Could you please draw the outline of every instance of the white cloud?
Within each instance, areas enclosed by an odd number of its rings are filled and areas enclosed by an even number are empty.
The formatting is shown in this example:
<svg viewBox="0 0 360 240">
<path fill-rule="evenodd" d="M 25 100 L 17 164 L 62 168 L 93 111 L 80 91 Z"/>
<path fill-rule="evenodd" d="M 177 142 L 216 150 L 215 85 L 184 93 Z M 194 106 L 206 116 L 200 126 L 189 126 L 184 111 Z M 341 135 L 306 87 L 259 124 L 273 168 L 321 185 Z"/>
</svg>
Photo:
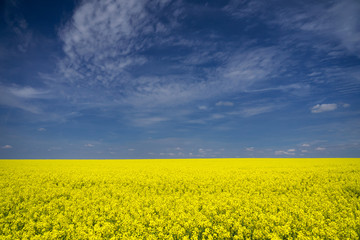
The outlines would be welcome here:
<svg viewBox="0 0 360 240">
<path fill-rule="evenodd" d="M 88 147 L 94 147 L 95 145 L 88 143 L 90 144 L 86 144 L 83 146 Z"/>
<path fill-rule="evenodd" d="M 5 145 L 1 147 L 3 148 L 1 149 L 9 149 L 14 148 L 10 145 Z"/>
<path fill-rule="evenodd" d="M 304 147 L 310 147 L 310 144 L 305 143 L 300 146 Z"/>
<path fill-rule="evenodd" d="M 295 152 L 297 150 L 295 149 L 288 149 L 287 152 Z"/>
<path fill-rule="evenodd" d="M 41 132 L 46 131 L 46 129 L 44 128 L 38 128 L 37 130 Z"/>
<path fill-rule="evenodd" d="M 278 150 L 279 151 L 275 151 L 274 154 L 277 155 L 288 155 L 292 156 L 296 154 L 292 151 L 288 151 Z M 291 148 L 290 150 L 292 150 Z"/>
<path fill-rule="evenodd" d="M 313 107 L 312 106 L 311 112 L 314 113 L 320 113 L 328 111 L 333 111 L 337 109 L 337 104 L 318 104 Z"/>
<path fill-rule="evenodd" d="M 198 151 L 198 155 L 196 156 L 204 157 L 209 156 L 211 153 L 212 155 L 213 149 L 207 149 L 199 148 Z"/>
<path fill-rule="evenodd" d="M 323 147 L 318 147 L 314 150 L 321 151 L 323 151 L 327 149 Z"/>
<path fill-rule="evenodd" d="M 342 105 L 345 109 L 346 108 L 350 107 L 350 104 L 345 103 Z"/>
<path fill-rule="evenodd" d="M 129 149 L 127 150 L 129 151 L 135 151 L 135 149 L 131 148 Z"/>
<path fill-rule="evenodd" d="M 217 106 L 232 106 L 235 104 L 233 102 L 225 101 L 220 101 L 215 104 Z"/>
<path fill-rule="evenodd" d="M 244 149 L 247 151 L 254 151 L 254 147 L 248 147 Z"/>
<path fill-rule="evenodd" d="M 307 153 L 309 151 L 307 150 L 301 150 L 302 153 Z"/>
</svg>

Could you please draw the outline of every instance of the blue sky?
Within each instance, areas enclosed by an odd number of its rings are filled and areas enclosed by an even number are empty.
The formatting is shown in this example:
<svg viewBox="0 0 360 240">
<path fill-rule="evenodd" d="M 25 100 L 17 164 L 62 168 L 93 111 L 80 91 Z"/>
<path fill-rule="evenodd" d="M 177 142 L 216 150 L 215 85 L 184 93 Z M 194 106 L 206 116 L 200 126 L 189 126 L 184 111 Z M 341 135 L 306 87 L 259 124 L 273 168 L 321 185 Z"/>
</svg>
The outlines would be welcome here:
<svg viewBox="0 0 360 240">
<path fill-rule="evenodd" d="M 5 0 L 0 3 L 1 16 L 0 27 L 0 158 L 179 158 L 212 157 L 360 157 L 360 2 L 356 0 L 326 1 L 237 0 L 231 1 L 141 0 L 35 1 Z"/>
</svg>

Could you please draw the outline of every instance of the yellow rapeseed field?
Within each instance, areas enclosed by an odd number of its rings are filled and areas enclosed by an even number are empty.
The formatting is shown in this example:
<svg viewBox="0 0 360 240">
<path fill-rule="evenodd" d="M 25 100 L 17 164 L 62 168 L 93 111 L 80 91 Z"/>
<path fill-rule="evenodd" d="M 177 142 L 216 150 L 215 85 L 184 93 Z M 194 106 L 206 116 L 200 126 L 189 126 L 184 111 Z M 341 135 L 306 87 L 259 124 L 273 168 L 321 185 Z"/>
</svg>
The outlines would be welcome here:
<svg viewBox="0 0 360 240">
<path fill-rule="evenodd" d="M 177 159 L 164 160 L 0 160 L 0 239 L 204 239 L 360 239 L 360 159 Z"/>
</svg>

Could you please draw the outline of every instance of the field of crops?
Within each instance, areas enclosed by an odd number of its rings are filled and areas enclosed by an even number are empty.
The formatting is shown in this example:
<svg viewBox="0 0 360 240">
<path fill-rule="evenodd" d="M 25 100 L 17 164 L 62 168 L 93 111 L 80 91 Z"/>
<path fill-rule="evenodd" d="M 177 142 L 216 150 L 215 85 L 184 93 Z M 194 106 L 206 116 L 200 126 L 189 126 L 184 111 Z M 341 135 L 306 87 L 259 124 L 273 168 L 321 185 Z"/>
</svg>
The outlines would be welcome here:
<svg viewBox="0 0 360 240">
<path fill-rule="evenodd" d="M 360 159 L 204 159 L 170 160 L 0 160 L 0 239 L 360 239 Z"/>
</svg>

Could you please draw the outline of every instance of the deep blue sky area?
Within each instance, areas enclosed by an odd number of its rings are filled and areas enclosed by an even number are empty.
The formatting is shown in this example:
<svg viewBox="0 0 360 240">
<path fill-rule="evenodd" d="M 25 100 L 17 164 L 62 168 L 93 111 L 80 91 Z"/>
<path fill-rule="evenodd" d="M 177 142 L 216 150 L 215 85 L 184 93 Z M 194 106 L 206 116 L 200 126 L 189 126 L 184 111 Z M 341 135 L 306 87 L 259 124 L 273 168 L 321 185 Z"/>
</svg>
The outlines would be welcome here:
<svg viewBox="0 0 360 240">
<path fill-rule="evenodd" d="M 270 0 L 200 1 L 182 0 L 135 0 L 74 0 L 44 1 L 6 0 L 0 2 L 0 158 L 187 158 L 210 157 L 360 157 L 360 2 L 356 0 L 292 1 Z"/>
</svg>

